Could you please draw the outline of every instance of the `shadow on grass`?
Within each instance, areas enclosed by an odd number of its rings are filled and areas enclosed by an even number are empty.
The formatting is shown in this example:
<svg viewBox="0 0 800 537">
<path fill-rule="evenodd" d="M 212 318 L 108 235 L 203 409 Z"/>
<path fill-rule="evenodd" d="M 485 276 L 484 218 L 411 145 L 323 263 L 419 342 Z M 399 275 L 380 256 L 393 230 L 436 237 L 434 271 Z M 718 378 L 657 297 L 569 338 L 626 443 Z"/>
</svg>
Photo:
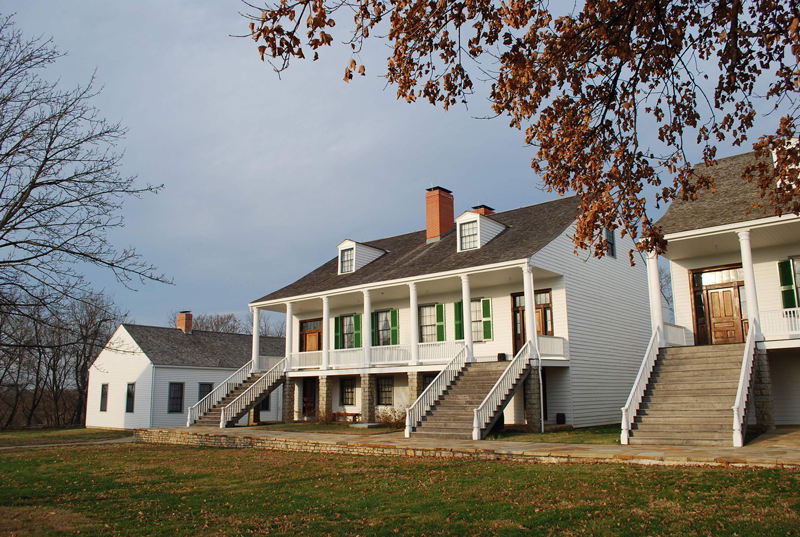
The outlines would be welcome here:
<svg viewBox="0 0 800 537">
<path fill-rule="evenodd" d="M 297 422 L 292 423 L 279 423 L 248 427 L 249 430 L 262 431 L 276 431 L 329 434 L 362 435 L 377 435 L 397 432 L 403 429 L 397 429 L 384 427 L 376 428 L 357 428 L 351 427 L 349 423 Z"/>
<path fill-rule="evenodd" d="M 520 426 L 508 425 L 503 432 L 490 435 L 485 439 L 490 440 L 518 442 L 585 444 L 601 444 L 610 445 L 619 444 L 620 436 L 620 424 L 585 428 L 556 430 L 543 433 L 531 432 Z"/>
</svg>

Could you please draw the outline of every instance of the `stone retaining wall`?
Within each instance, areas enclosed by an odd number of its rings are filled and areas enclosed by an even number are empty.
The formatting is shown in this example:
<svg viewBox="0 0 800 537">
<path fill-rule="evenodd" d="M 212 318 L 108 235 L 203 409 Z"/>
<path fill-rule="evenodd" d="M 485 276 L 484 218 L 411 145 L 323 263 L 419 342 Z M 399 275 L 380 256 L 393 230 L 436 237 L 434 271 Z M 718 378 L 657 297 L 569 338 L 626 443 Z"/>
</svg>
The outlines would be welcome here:
<svg viewBox="0 0 800 537">
<path fill-rule="evenodd" d="M 473 448 L 405 447 L 375 443 L 342 442 L 279 437 L 243 436 L 179 430 L 135 429 L 134 436 L 137 441 L 146 443 L 228 448 L 244 448 L 311 453 L 370 456 L 395 456 L 496 461 L 553 463 L 606 463 L 674 466 L 779 467 L 787 468 L 800 466 L 774 460 L 758 460 L 736 457 L 689 457 L 678 454 L 660 456 L 654 453 L 645 454 L 623 453 L 594 453 L 588 452 L 556 453 L 549 451 L 535 453 L 512 449 L 504 450 Z"/>
</svg>

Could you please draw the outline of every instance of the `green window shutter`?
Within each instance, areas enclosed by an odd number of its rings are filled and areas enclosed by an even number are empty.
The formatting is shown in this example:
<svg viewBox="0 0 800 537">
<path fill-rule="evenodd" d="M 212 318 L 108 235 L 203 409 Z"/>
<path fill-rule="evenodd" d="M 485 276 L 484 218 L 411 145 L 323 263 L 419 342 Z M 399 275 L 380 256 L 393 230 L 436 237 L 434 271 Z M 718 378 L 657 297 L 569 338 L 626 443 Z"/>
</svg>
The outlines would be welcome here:
<svg viewBox="0 0 800 537">
<path fill-rule="evenodd" d="M 436 314 L 437 336 L 437 341 L 445 341 L 446 334 L 445 331 L 445 321 L 444 304 L 436 304 Z"/>
<path fill-rule="evenodd" d="M 492 327 L 491 304 L 491 299 L 485 298 L 487 299 L 482 299 L 482 306 L 483 328 L 483 340 L 493 340 Z"/>
<path fill-rule="evenodd" d="M 399 345 L 399 311 L 396 309 L 392 309 L 390 314 L 391 322 L 391 345 Z"/>
<path fill-rule="evenodd" d="M 334 341 L 334 349 L 341 349 L 341 318 L 337 316 L 334 320 L 334 330 L 335 334 Z"/>
<path fill-rule="evenodd" d="M 795 285 L 792 264 L 791 260 L 786 260 L 778 262 L 778 267 L 780 282 L 783 308 L 793 308 L 797 307 L 797 299 L 795 293 Z"/>
<path fill-rule="evenodd" d="M 464 339 L 463 314 L 463 300 L 458 302 L 454 303 L 455 339 L 460 340 Z"/>
<path fill-rule="evenodd" d="M 371 327 L 372 345 L 377 347 L 378 343 L 378 329 L 377 331 L 378 316 L 376 312 L 371 312 Z"/>
<path fill-rule="evenodd" d="M 362 335 L 361 314 L 354 314 L 354 348 L 362 348 Z"/>
</svg>

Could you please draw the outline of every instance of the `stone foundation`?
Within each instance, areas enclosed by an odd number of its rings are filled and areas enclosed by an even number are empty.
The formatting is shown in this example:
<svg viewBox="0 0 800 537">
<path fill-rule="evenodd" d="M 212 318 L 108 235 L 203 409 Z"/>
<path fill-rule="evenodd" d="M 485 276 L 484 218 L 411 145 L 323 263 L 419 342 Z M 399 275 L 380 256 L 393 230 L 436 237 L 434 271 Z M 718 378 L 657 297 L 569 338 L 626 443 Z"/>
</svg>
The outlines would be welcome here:
<svg viewBox="0 0 800 537">
<path fill-rule="evenodd" d="M 528 429 L 532 432 L 541 432 L 541 404 L 540 393 L 539 370 L 534 367 L 524 382 L 523 388 L 524 394 L 524 404 L 526 424 Z"/>
<path fill-rule="evenodd" d="M 409 395 L 411 402 L 417 399 L 421 394 L 423 390 L 423 373 L 417 372 L 409 372 L 408 377 Z"/>
<path fill-rule="evenodd" d="M 753 391 L 752 395 L 756 417 L 756 426 L 750 426 L 750 428 L 762 433 L 775 428 L 774 417 L 774 407 L 771 376 L 767 351 L 757 348 L 753 373 L 754 377 L 753 384 Z"/>
<path fill-rule="evenodd" d="M 367 423 L 374 423 L 376 418 L 375 413 L 375 379 L 374 375 L 366 374 L 361 374 L 361 419 Z"/>
<path fill-rule="evenodd" d="M 295 381 L 291 379 L 287 379 L 284 383 L 282 407 L 282 421 L 287 422 L 295 421 L 294 409 L 295 405 Z"/>
<path fill-rule="evenodd" d="M 332 415 L 333 393 L 333 379 L 326 376 L 321 376 L 319 379 L 319 393 L 318 397 L 319 401 L 319 405 L 317 408 L 317 416 L 322 419 L 327 419 Z"/>
</svg>

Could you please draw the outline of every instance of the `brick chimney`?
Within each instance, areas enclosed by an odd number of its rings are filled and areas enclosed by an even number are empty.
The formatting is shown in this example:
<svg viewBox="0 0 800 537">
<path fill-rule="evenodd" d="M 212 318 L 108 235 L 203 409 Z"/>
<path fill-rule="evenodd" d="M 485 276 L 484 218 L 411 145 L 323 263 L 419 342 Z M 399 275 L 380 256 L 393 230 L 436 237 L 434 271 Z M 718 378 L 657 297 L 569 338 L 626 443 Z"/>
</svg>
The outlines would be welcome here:
<svg viewBox="0 0 800 537">
<path fill-rule="evenodd" d="M 474 212 L 481 215 L 486 216 L 494 214 L 494 209 L 486 205 L 480 205 L 472 207 L 472 212 Z"/>
<path fill-rule="evenodd" d="M 177 316 L 177 328 L 183 331 L 184 334 L 192 334 L 192 321 L 193 317 L 191 311 L 181 311 Z"/>
<path fill-rule="evenodd" d="M 426 195 L 426 212 L 427 234 L 427 242 L 433 242 L 438 241 L 441 237 L 454 228 L 454 198 L 451 191 L 441 187 L 438 186 L 427 189 Z"/>
</svg>

